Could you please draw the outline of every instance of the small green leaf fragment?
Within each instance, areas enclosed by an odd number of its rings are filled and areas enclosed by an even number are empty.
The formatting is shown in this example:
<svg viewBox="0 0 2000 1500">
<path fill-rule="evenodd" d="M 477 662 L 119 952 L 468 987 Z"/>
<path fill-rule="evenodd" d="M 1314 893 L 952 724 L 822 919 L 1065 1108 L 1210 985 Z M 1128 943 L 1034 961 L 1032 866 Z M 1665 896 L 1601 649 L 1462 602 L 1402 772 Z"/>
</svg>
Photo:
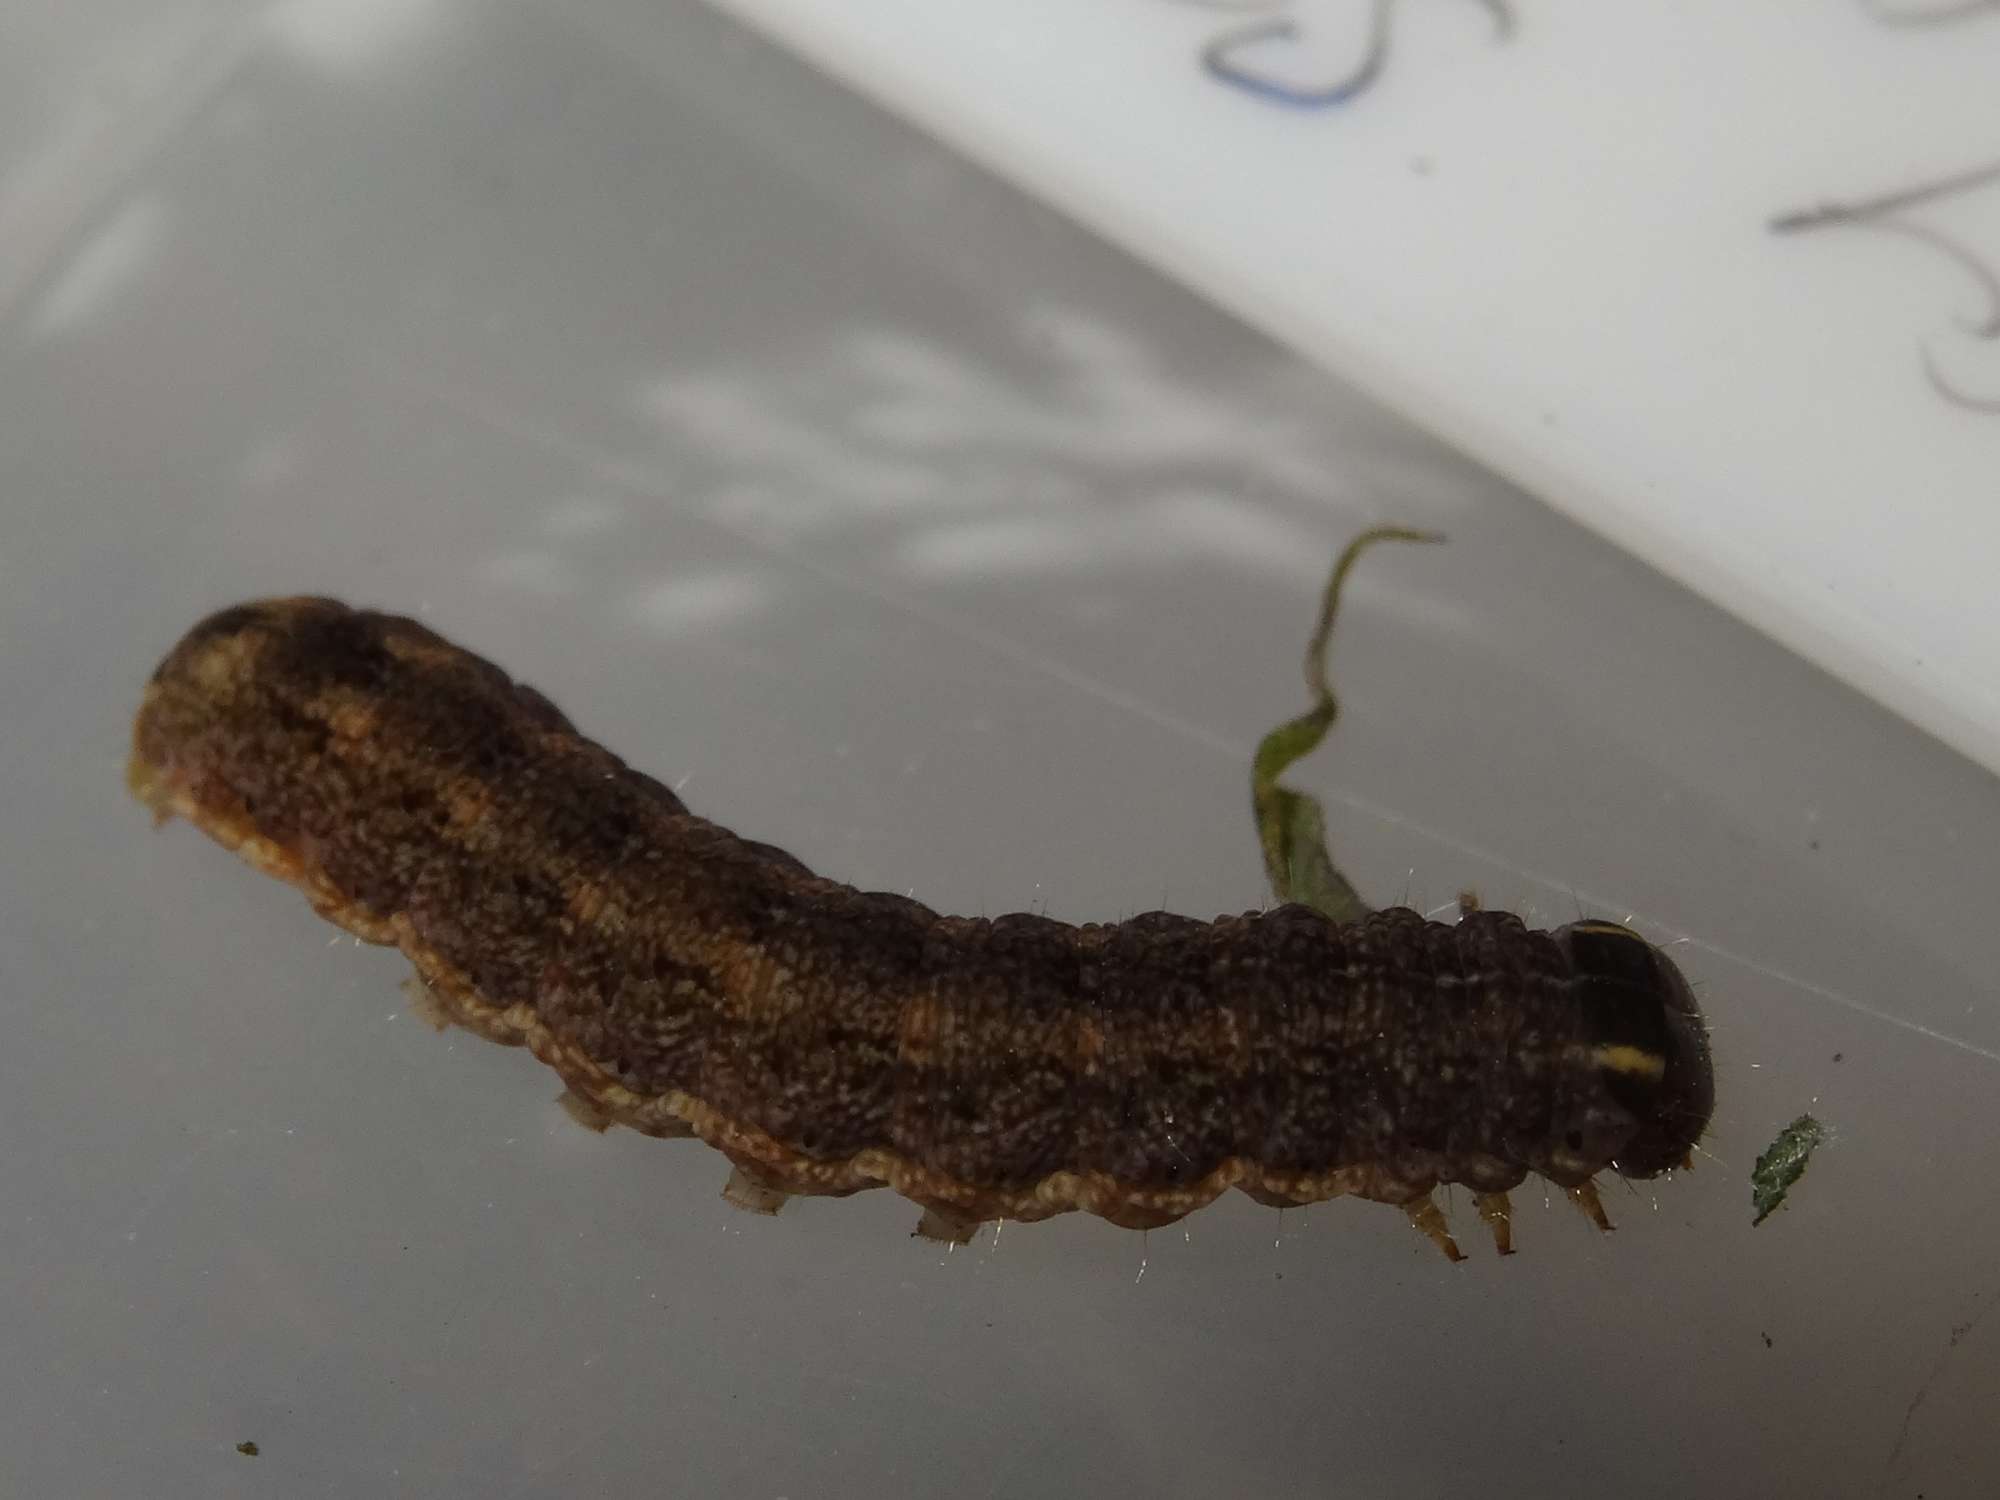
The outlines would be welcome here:
<svg viewBox="0 0 2000 1500">
<path fill-rule="evenodd" d="M 1267 875 L 1276 899 L 1311 906 L 1336 921 L 1349 924 L 1367 917 L 1371 909 L 1333 863 L 1327 848 L 1323 808 L 1316 798 L 1279 785 L 1277 780 L 1288 768 L 1318 747 L 1337 718 L 1338 708 L 1326 670 L 1326 658 L 1345 578 L 1362 552 L 1382 540 L 1434 542 L 1443 540 L 1435 534 L 1394 526 L 1380 526 L 1360 534 L 1340 555 L 1326 585 L 1318 619 L 1305 653 L 1305 677 L 1315 705 L 1304 713 L 1274 728 L 1261 739 L 1252 764 L 1253 808 Z"/>
<path fill-rule="evenodd" d="M 1369 915 L 1369 907 L 1333 863 L 1327 849 L 1323 807 L 1316 797 L 1276 784 L 1279 773 L 1320 744 L 1334 717 L 1333 705 L 1328 704 L 1272 730 L 1258 746 L 1253 777 L 1253 799 L 1267 876 L 1278 901 L 1307 904 L 1340 923 L 1356 922 Z"/>
<path fill-rule="evenodd" d="M 1810 1114 L 1802 1114 L 1784 1128 L 1766 1150 L 1757 1158 L 1751 1176 L 1755 1214 L 1752 1226 L 1759 1225 L 1784 1203 L 1790 1189 L 1801 1177 L 1812 1154 L 1829 1137 L 1826 1127 Z"/>
</svg>

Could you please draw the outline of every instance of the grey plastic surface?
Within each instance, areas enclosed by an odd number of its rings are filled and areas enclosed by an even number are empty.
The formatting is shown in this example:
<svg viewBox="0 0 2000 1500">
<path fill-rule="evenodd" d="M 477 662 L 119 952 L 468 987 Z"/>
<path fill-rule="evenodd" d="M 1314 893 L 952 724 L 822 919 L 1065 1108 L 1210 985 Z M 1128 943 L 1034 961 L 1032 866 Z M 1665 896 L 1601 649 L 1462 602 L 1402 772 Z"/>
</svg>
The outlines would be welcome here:
<svg viewBox="0 0 2000 1500">
<path fill-rule="evenodd" d="M 1267 344 L 699 9 L 625 1 L 507 6 L 318 4 L 109 6 L 21 27 L 1 90 L 0 425 L 0 911 L 1 1493 L 12 1495 L 1802 1495 L 1991 1496 L 2000 1348 L 1992 888 L 2000 799 L 1994 779 Z M 1297 658 L 1327 560 L 1361 523 L 1387 517 L 1448 530 L 1451 546 L 1371 555 L 1335 652 L 1345 719 L 1299 780 L 1324 795 L 1343 864 L 1376 899 L 1443 907 L 1462 886 L 1554 925 L 1586 909 L 1673 939 L 1714 1025 L 1720 1107 L 1697 1172 L 1607 1196 L 1616 1235 L 1524 1190 L 1514 1259 L 1496 1260 L 1461 1195 L 1454 1218 L 1472 1261 L 1449 1266 L 1391 1210 L 1344 1202 L 1282 1217 L 1238 1197 L 1148 1237 L 1079 1218 L 1013 1228 L 952 1254 L 907 1238 L 916 1210 L 884 1193 L 752 1219 L 725 1206 L 712 1152 L 572 1125 L 539 1064 L 408 1015 L 397 956 L 339 939 L 298 900 L 181 826 L 155 836 L 120 784 L 130 712 L 155 660 L 202 611 L 262 593 L 315 591 L 411 612 L 508 667 L 701 811 L 841 877 L 973 913 L 1033 907 L 1077 920 L 1253 908 L 1265 898 L 1245 795 L 1250 746 L 1302 703 Z M 1785 1210 L 1753 1232 L 1747 1171 L 1773 1133 L 1807 1107 L 1835 1130 Z"/>
</svg>

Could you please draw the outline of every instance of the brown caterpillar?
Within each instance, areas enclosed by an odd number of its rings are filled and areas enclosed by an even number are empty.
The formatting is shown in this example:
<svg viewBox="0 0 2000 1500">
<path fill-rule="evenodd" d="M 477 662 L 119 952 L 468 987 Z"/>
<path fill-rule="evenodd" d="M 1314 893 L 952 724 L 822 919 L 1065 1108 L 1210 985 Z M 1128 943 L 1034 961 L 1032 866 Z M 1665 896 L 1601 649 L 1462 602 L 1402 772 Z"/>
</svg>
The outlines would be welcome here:
<svg viewBox="0 0 2000 1500">
<path fill-rule="evenodd" d="M 968 920 L 815 876 L 793 857 L 693 816 L 670 791 L 578 733 L 550 701 L 412 620 L 295 597 L 228 608 L 193 627 L 152 676 L 135 727 L 129 785 L 162 819 L 179 814 L 259 868 L 299 886 L 320 913 L 366 941 L 399 946 L 413 962 L 434 1017 L 531 1050 L 566 1080 L 565 1103 L 586 1123 L 704 1139 L 735 1163 L 726 1197 L 768 1213 L 793 1194 L 844 1195 L 886 1184 L 924 1207 L 919 1234 L 963 1243 L 981 1222 L 1087 1211 L 1129 1228 L 1167 1225 L 1235 1186 L 1263 1204 L 1296 1205 L 1350 1193 L 1400 1206 L 1455 1259 L 1459 1254 L 1429 1193 L 1439 1182 L 1470 1185 L 1503 1253 L 1511 1248 L 1505 1193 L 1534 1171 L 1562 1186 L 1606 1228 L 1591 1182 L 1600 1169 L 1648 1178 L 1686 1160 L 1713 1103 L 1709 1054 L 1699 1009 L 1673 962 L 1623 926 L 1587 921 L 1542 933 L 1503 913 L 1469 912 L 1453 927 L 1396 908 L 1344 925 L 1299 904 L 1204 923 L 1158 911 L 1115 924 L 1074 926 L 1028 913 Z"/>
</svg>

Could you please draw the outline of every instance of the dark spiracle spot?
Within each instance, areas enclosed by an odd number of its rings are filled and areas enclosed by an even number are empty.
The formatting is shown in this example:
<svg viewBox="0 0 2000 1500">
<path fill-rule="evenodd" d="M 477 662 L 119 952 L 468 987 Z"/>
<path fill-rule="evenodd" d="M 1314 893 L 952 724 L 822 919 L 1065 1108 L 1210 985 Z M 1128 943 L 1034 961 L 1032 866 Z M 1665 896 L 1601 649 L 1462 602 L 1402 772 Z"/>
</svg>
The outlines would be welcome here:
<svg viewBox="0 0 2000 1500">
<path fill-rule="evenodd" d="M 1572 1130 L 1567 1133 L 1565 1140 L 1568 1147 L 1573 1151 L 1581 1151 L 1584 1145 L 1584 1136 L 1579 1130 Z"/>
</svg>

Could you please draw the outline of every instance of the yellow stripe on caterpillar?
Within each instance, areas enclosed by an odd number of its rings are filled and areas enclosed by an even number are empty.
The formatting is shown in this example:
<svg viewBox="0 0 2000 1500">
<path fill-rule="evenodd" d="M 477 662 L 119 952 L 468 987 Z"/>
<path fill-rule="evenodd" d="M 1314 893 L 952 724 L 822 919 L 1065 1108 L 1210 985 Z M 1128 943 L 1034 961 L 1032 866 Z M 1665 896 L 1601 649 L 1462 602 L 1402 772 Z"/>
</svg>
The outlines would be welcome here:
<svg viewBox="0 0 2000 1500">
<path fill-rule="evenodd" d="M 1599 1068 L 1613 1072 L 1656 1080 L 1663 1079 L 1666 1068 L 1666 1059 L 1661 1054 L 1628 1044 L 1599 1045 L 1592 1053 L 1592 1059 Z"/>
</svg>

